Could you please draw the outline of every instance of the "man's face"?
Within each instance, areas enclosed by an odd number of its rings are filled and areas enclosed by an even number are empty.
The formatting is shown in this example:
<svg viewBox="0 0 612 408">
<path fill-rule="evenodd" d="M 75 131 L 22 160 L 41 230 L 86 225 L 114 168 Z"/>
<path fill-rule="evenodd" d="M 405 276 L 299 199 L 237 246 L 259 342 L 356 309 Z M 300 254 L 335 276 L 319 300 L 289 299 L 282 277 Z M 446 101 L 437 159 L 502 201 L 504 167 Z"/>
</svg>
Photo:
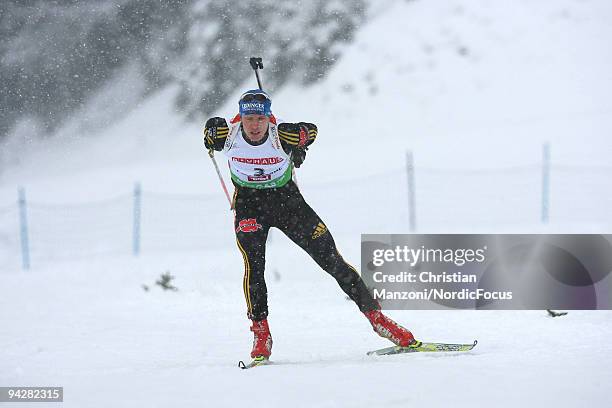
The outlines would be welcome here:
<svg viewBox="0 0 612 408">
<path fill-rule="evenodd" d="M 263 139 L 268 129 L 269 117 L 264 115 L 251 114 L 245 115 L 242 119 L 242 125 L 245 132 L 248 138 L 253 142 L 257 142 Z"/>
</svg>

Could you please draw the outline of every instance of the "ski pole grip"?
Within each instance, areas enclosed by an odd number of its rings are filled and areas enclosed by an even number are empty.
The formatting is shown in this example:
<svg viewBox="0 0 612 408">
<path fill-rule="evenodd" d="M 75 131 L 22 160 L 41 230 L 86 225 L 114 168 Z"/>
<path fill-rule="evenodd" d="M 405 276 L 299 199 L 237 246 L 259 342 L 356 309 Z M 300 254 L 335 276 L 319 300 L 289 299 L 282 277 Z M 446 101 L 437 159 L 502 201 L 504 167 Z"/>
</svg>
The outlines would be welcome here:
<svg viewBox="0 0 612 408">
<path fill-rule="evenodd" d="M 262 57 L 251 57 L 250 59 L 250 63 L 251 67 L 255 70 L 259 69 L 263 69 Z"/>
</svg>

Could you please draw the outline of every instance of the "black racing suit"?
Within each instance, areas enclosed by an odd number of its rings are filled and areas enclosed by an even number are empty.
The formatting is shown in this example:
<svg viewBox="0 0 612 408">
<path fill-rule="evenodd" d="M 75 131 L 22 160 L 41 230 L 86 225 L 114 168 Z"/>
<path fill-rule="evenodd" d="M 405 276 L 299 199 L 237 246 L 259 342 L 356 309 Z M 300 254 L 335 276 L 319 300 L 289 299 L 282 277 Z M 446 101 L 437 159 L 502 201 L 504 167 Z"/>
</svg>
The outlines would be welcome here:
<svg viewBox="0 0 612 408">
<path fill-rule="evenodd" d="M 346 262 L 338 252 L 333 237 L 323 222 L 315 212 L 306 202 L 294 182 L 290 181 L 281 188 L 259 189 L 236 187 L 235 202 L 235 228 L 238 246 L 244 260 L 245 268 L 243 287 L 248 309 L 247 314 L 251 320 L 264 320 L 268 314 L 267 291 L 264 275 L 266 242 L 269 228 L 274 227 L 279 229 L 313 258 L 318 265 L 335 278 L 342 289 L 357 305 L 362 312 L 378 309 L 379 305 L 372 297 L 360 276 L 353 267 Z"/>
<path fill-rule="evenodd" d="M 260 189 L 240 186 L 235 183 L 234 205 L 235 211 L 235 229 L 238 247 L 243 257 L 245 270 L 243 281 L 243 288 L 247 306 L 247 314 L 250 319 L 258 321 L 266 318 L 268 314 L 267 289 L 264 277 L 266 240 L 270 227 L 276 227 L 310 255 L 320 267 L 336 279 L 341 288 L 357 305 L 362 312 L 380 309 L 380 305 L 371 295 L 357 271 L 343 259 L 336 247 L 333 237 L 323 221 L 306 202 L 294 182 L 290 179 L 283 187 Z M 295 166 L 299 167 L 305 157 L 305 150 L 296 145 L 300 126 L 309 136 L 309 145 L 316 136 L 316 126 L 308 123 L 290 124 L 284 123 L 279 126 L 279 133 L 283 149 L 292 156 Z M 207 147 L 221 150 L 228 132 L 223 126 L 225 120 L 218 118 L 211 118 L 206 125 L 205 138 L 209 137 Z M 210 130 L 209 124 L 217 126 L 215 130 Z"/>
</svg>

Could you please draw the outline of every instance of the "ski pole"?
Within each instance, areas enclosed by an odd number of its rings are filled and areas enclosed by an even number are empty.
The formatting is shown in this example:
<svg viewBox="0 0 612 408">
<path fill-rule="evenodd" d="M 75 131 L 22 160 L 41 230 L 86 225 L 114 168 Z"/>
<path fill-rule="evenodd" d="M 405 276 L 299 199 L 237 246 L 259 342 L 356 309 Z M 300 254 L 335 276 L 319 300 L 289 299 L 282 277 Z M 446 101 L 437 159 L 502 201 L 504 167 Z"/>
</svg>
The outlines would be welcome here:
<svg viewBox="0 0 612 408">
<path fill-rule="evenodd" d="M 249 62 L 251 66 L 255 72 L 256 77 L 259 89 L 263 90 L 259 74 L 258 69 L 263 69 L 262 57 L 251 57 Z"/>
<path fill-rule="evenodd" d="M 229 194 L 228 190 L 220 172 L 218 165 L 214 157 L 214 151 L 213 149 L 209 149 L 208 154 L 212 161 L 214 166 L 220 182 L 225 194 L 229 204 L 230 204 L 230 210 L 233 210 L 233 204 Z"/>
<path fill-rule="evenodd" d="M 259 69 L 263 69 L 263 65 L 262 58 L 260 57 L 251 57 L 249 61 L 252 68 L 254 70 L 259 89 L 263 90 L 262 84 L 261 81 L 259 74 Z M 295 171 L 295 167 L 292 170 L 292 178 L 299 190 L 299 188 Z"/>
<path fill-rule="evenodd" d="M 229 204 L 230 204 L 230 210 L 234 210 L 233 204 L 231 199 L 227 188 L 220 171 L 217 163 L 214 157 L 214 150 L 209 148 L 208 154 L 213 164 L 220 182 Z M 262 57 L 251 57 L 250 60 L 250 65 L 255 71 L 256 76 L 259 88 L 262 89 L 261 81 L 259 76 L 258 69 L 263 69 Z"/>
</svg>

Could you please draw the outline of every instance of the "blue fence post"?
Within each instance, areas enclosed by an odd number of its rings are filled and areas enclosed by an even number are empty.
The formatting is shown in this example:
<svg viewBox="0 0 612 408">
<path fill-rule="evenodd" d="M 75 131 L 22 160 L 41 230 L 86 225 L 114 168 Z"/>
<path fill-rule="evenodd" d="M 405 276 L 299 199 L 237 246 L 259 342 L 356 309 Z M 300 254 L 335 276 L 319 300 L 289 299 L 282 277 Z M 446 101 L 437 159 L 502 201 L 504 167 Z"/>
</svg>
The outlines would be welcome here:
<svg viewBox="0 0 612 408">
<path fill-rule="evenodd" d="M 542 157 L 542 186 L 541 219 L 542 223 L 546 224 L 549 220 L 550 191 L 550 145 L 548 141 L 543 144 Z"/>
<path fill-rule="evenodd" d="M 413 233 L 416 229 L 415 187 L 414 162 L 412 151 L 407 151 L 406 156 L 407 183 L 408 194 L 409 226 L 409 231 Z"/>
<path fill-rule="evenodd" d="M 20 218 L 20 236 L 21 242 L 22 262 L 22 266 L 23 270 L 28 270 L 30 267 L 29 238 L 28 233 L 27 215 L 26 196 L 24 187 L 18 187 L 18 202 Z"/>
<path fill-rule="evenodd" d="M 134 186 L 133 207 L 133 255 L 138 256 L 140 252 L 141 214 L 141 205 L 142 197 L 141 184 L 137 181 Z"/>
</svg>

